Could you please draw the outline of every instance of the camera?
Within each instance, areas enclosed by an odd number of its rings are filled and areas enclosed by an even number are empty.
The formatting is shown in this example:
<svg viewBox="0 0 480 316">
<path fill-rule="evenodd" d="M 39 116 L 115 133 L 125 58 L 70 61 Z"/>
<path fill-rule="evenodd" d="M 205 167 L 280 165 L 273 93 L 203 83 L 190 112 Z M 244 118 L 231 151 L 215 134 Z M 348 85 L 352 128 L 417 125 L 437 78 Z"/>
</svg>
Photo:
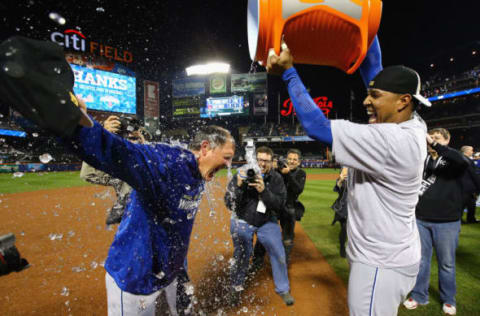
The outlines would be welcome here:
<svg viewBox="0 0 480 316">
<path fill-rule="evenodd" d="M 247 170 L 246 175 L 247 175 L 246 180 L 247 183 L 255 183 L 256 181 L 256 174 L 254 169 L 251 168 Z"/>
<path fill-rule="evenodd" d="M 0 276 L 8 274 L 13 271 L 19 272 L 29 267 L 30 266 L 27 260 L 23 258 L 21 258 L 20 254 L 15 246 L 15 238 L 14 234 L 10 233 L 0 237 Z"/>
<path fill-rule="evenodd" d="M 123 138 L 128 138 L 129 134 L 137 130 L 141 127 L 140 121 L 138 119 L 130 117 L 119 117 L 120 125 L 118 132 L 116 133 Z"/>
<path fill-rule="evenodd" d="M 279 170 L 281 170 L 287 167 L 287 163 L 285 159 L 283 158 L 279 158 L 277 163 L 278 169 Z"/>
</svg>

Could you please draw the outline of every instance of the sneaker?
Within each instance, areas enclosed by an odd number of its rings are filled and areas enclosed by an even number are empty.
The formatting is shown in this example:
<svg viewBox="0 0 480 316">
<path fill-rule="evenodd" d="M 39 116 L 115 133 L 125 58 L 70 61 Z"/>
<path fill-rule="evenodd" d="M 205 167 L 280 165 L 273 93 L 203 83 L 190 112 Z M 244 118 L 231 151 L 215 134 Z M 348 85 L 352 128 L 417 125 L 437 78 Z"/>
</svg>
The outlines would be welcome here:
<svg viewBox="0 0 480 316">
<path fill-rule="evenodd" d="M 409 298 L 403 302 L 404 307 L 409 310 L 412 310 L 417 308 L 419 304 L 418 303 L 418 302 L 411 298 Z"/>
<path fill-rule="evenodd" d="M 456 315 L 456 307 L 450 304 L 443 304 L 442 309 L 445 315 Z"/>
<path fill-rule="evenodd" d="M 288 307 L 289 306 L 294 304 L 294 299 L 289 292 L 284 292 L 286 293 L 280 293 L 279 295 Z"/>
</svg>

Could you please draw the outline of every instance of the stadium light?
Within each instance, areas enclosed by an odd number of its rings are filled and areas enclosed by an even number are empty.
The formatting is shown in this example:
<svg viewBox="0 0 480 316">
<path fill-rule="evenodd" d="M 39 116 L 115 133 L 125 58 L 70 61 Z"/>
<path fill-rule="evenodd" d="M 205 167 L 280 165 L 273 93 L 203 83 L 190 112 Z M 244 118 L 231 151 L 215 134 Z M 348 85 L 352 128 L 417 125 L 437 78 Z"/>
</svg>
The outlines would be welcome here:
<svg viewBox="0 0 480 316">
<path fill-rule="evenodd" d="M 202 65 L 196 65 L 189 67 L 185 68 L 188 76 L 195 75 L 205 75 L 213 73 L 228 73 L 230 70 L 230 65 L 225 63 L 216 62 L 210 63 Z"/>
</svg>

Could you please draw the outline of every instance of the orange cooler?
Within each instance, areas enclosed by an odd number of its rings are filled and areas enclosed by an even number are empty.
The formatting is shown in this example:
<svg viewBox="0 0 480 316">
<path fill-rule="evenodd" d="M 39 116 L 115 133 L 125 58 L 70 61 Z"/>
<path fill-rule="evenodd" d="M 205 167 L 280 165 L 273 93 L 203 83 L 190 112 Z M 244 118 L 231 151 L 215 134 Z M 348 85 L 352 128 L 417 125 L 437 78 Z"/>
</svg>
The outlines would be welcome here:
<svg viewBox="0 0 480 316">
<path fill-rule="evenodd" d="M 325 65 L 336 67 L 350 74 L 356 71 L 363 61 L 380 25 L 382 6 L 381 0 L 249 0 L 247 17 L 249 50 L 251 59 L 266 65 L 269 49 L 274 47 L 276 54 L 280 53 L 282 34 L 295 59 L 295 63 Z"/>
</svg>

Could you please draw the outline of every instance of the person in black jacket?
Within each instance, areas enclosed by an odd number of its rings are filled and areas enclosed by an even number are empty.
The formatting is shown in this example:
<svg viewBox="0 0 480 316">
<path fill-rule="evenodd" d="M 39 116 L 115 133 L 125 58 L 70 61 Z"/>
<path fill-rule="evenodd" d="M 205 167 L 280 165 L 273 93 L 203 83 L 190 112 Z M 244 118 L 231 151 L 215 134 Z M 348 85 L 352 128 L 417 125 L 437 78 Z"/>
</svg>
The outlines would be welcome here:
<svg viewBox="0 0 480 316">
<path fill-rule="evenodd" d="M 467 209 L 467 216 L 466 223 L 478 223 L 475 216 L 476 206 L 476 201 L 478 196 L 480 192 L 480 177 L 477 172 L 475 164 L 473 160 L 473 146 L 462 146 L 461 151 L 464 155 L 469 164 L 467 170 L 462 178 L 463 182 L 462 181 L 464 192 L 464 199 L 465 203 L 463 207 Z"/>
<path fill-rule="evenodd" d="M 404 306 L 409 310 L 428 303 L 428 296 L 432 250 L 435 249 L 437 255 L 440 298 L 443 303 L 443 312 L 448 315 L 456 315 L 456 306 L 455 253 L 457 248 L 464 202 L 462 183 L 462 178 L 468 166 L 468 162 L 461 153 L 447 146 L 450 140 L 450 134 L 446 129 L 440 128 L 430 130 L 427 136 L 428 149 L 429 153 L 425 162 L 422 185 L 419 199 L 416 209 L 417 225 L 421 241 L 421 263 L 415 286 L 411 293 L 411 297 L 404 302 Z"/>
<path fill-rule="evenodd" d="M 293 246 L 295 222 L 300 220 L 305 210 L 303 204 L 298 199 L 298 198 L 304 189 L 306 178 L 306 172 L 300 168 L 301 162 L 301 152 L 296 149 L 290 149 L 287 153 L 287 157 L 286 161 L 280 159 L 277 163 L 277 170 L 281 173 L 287 192 L 287 198 L 285 206 L 279 214 L 280 225 L 282 229 L 282 238 L 285 249 L 287 261 L 287 266 L 290 262 L 290 256 Z M 256 242 L 254 250 L 254 254 L 253 263 L 251 268 L 251 272 L 255 272 L 263 267 L 265 251 L 265 249 L 260 242 Z"/>
<path fill-rule="evenodd" d="M 272 270 L 276 293 L 282 298 L 287 305 L 292 305 L 294 300 L 290 293 L 290 288 L 287 270 L 285 251 L 282 241 L 281 231 L 277 221 L 278 212 L 283 209 L 286 197 L 286 191 L 281 175 L 271 168 L 273 153 L 269 147 L 259 147 L 256 152 L 256 158 L 262 174 L 256 174 L 254 178 L 247 177 L 243 170 L 238 172 L 228 184 L 225 202 L 228 209 L 232 211 L 231 225 L 230 229 L 234 247 L 233 257 L 234 261 L 231 272 L 232 288 L 231 303 L 234 305 L 238 304 L 246 277 L 253 248 L 253 235 L 257 233 L 257 238 L 265 247 L 269 255 L 272 266 Z"/>
<path fill-rule="evenodd" d="M 335 212 L 334 219 L 331 225 L 333 225 L 338 221 L 341 226 L 339 234 L 340 256 L 345 259 L 346 255 L 346 251 L 345 244 L 347 240 L 347 219 L 348 215 L 347 196 L 347 184 L 348 168 L 344 166 L 341 170 L 339 177 L 336 181 L 333 191 L 338 193 L 338 197 L 332 205 L 331 207 Z"/>
</svg>

